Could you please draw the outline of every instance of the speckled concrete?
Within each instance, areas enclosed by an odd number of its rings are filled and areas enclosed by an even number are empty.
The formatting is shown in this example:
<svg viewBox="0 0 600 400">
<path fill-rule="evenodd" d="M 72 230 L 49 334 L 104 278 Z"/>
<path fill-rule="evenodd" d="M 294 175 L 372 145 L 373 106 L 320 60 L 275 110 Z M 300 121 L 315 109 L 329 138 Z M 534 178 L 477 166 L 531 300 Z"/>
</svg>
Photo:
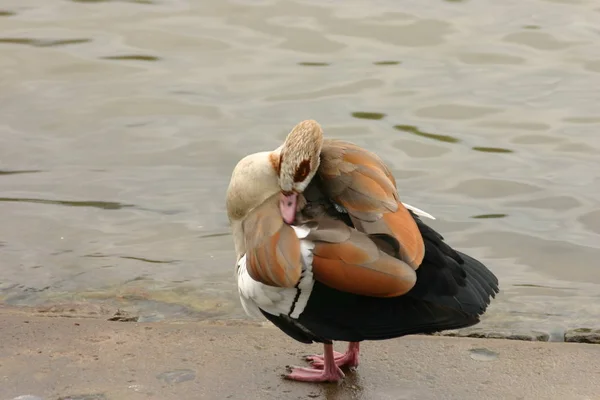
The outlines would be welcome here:
<svg viewBox="0 0 600 400">
<path fill-rule="evenodd" d="M 26 399 L 120 400 L 155 399 L 334 399 L 338 400 L 459 399 L 561 399 L 600 400 L 600 346 L 591 344 L 527 342 L 523 341 L 425 336 L 413 336 L 382 342 L 364 343 L 361 364 L 356 372 L 348 372 L 344 383 L 319 385 L 285 381 L 280 375 L 288 364 L 303 365 L 302 355 L 321 351 L 318 345 L 307 346 L 293 341 L 269 325 L 237 322 L 159 323 L 112 322 L 97 318 L 73 318 L 41 316 L 30 313 L 9 311 L 0 309 L 0 400 L 17 398 Z"/>
</svg>

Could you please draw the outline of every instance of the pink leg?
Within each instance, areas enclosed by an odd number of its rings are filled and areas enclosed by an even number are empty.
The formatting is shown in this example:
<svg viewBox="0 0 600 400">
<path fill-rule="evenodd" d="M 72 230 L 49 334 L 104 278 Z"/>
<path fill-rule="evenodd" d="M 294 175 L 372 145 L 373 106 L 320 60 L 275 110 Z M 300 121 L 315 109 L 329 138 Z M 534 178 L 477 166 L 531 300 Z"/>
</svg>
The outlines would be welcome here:
<svg viewBox="0 0 600 400">
<path fill-rule="evenodd" d="M 289 367 L 290 373 L 284 376 L 288 379 L 307 382 L 339 382 L 345 375 L 336 364 L 334 356 L 333 345 L 331 344 L 325 344 L 324 347 L 323 366 L 319 369 L 315 368 Z"/>
<path fill-rule="evenodd" d="M 342 354 L 343 353 L 334 352 L 334 358 L 335 364 L 339 367 L 347 366 L 353 368 L 357 367 L 359 363 L 359 342 L 350 342 L 347 349 L 346 353 Z M 324 368 L 324 357 L 316 355 L 306 357 L 306 360 L 309 361 L 314 368 Z"/>
</svg>

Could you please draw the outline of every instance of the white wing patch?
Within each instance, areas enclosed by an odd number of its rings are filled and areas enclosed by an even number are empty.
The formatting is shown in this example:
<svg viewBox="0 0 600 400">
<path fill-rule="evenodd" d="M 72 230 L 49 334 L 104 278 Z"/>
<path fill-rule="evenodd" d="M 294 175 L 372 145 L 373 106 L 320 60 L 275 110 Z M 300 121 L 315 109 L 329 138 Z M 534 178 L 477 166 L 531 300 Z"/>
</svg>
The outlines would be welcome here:
<svg viewBox="0 0 600 400">
<path fill-rule="evenodd" d="M 433 220 L 437 219 L 430 214 L 418 208 L 405 203 L 402 203 L 404 206 L 406 208 L 411 211 L 413 211 L 417 216 L 428 218 Z"/>
<path fill-rule="evenodd" d="M 258 318 L 262 316 L 259 307 L 268 312 L 272 309 L 276 308 L 276 304 L 280 303 L 283 299 L 282 288 L 273 287 L 261 284 L 251 278 L 247 271 L 246 262 L 246 254 L 238 262 L 238 290 L 243 308 L 249 316 Z"/>
<path fill-rule="evenodd" d="M 301 240 L 300 242 L 302 258 L 303 258 L 303 272 L 299 283 L 297 287 L 300 292 L 295 304 L 289 315 L 293 318 L 297 319 L 305 309 L 312 291 L 314 284 L 313 274 L 312 269 L 314 244 L 310 241 L 306 240 Z"/>
<path fill-rule="evenodd" d="M 311 241 L 301 240 L 306 237 L 310 230 L 305 227 L 300 227 L 292 226 L 300 240 L 301 251 L 303 266 L 303 271 L 299 282 L 295 288 L 283 288 L 265 285 L 251 278 L 247 271 L 246 262 L 246 254 L 237 262 L 238 286 L 238 290 L 243 308 L 248 315 L 254 317 L 262 317 L 260 309 L 270 314 L 277 315 L 285 314 L 293 318 L 298 318 L 304 310 L 311 294 L 314 283 L 312 270 L 313 252 L 314 245 Z"/>
</svg>

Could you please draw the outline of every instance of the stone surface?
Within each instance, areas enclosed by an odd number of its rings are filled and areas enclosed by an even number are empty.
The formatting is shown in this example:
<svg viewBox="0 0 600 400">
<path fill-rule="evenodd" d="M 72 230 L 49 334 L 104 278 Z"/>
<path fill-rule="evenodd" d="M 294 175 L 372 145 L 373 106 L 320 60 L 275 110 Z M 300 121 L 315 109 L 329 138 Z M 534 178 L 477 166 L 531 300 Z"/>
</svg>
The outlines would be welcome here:
<svg viewBox="0 0 600 400">
<path fill-rule="evenodd" d="M 544 332 L 532 331 L 526 331 L 522 332 L 516 331 L 484 331 L 477 328 L 469 328 L 467 329 L 446 331 L 434 334 L 438 336 L 463 337 L 479 338 L 500 339 L 528 341 L 538 341 L 545 342 L 549 341 L 549 334 Z"/>
<path fill-rule="evenodd" d="M 493 361 L 498 359 L 498 353 L 494 351 L 490 350 L 486 348 L 475 348 L 470 350 L 470 357 L 475 360 L 480 361 Z"/>
<path fill-rule="evenodd" d="M 139 320 L 139 316 L 131 315 L 130 314 L 126 312 L 121 310 L 117 310 L 112 317 L 108 318 L 108 321 L 129 322 L 136 322 Z"/>
<path fill-rule="evenodd" d="M 21 395 L 16 397 L 15 397 L 11 400 L 43 400 L 42 398 L 37 396 L 31 395 Z"/>
<path fill-rule="evenodd" d="M 600 379 L 600 345 L 466 338 L 421 335 L 386 341 L 362 343 L 361 362 L 356 372 L 348 371 L 342 384 L 308 384 L 283 380 L 280 376 L 286 365 L 306 365 L 301 356 L 322 352 L 322 346 L 297 343 L 270 325 L 235 321 L 207 322 L 188 322 L 128 323 L 107 321 L 104 314 L 96 318 L 48 317 L 5 311 L 0 305 L 0 400 L 11 399 L 31 392 L 46 400 L 69 399 L 76 400 L 219 399 L 245 400 L 316 399 L 341 400 L 426 400 L 449 399 L 465 400 L 514 399 L 574 400 L 597 399 Z M 336 343 L 336 350 L 342 350 L 347 344 Z"/>
<path fill-rule="evenodd" d="M 57 400 L 107 400 L 106 396 L 102 393 L 97 393 L 93 394 L 86 394 L 70 395 L 62 397 L 58 397 L 60 398 Z"/>
<path fill-rule="evenodd" d="M 181 370 L 176 370 L 164 372 L 156 376 L 158 377 L 156 378 L 170 384 L 174 384 L 192 380 L 196 379 L 195 378 L 195 372 L 191 370 L 187 369 L 183 369 Z"/>
<path fill-rule="evenodd" d="M 600 329 L 595 329 L 580 328 L 576 329 L 568 330 L 565 334 L 565 341 L 568 342 L 586 343 L 595 344 L 600 344 Z"/>
</svg>

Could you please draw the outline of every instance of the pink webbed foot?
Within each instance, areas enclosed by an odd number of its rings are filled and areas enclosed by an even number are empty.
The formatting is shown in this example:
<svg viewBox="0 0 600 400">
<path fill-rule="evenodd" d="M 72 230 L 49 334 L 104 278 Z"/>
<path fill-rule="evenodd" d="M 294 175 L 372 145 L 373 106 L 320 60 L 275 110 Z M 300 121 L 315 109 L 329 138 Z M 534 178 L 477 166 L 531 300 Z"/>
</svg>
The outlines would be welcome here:
<svg viewBox="0 0 600 400">
<path fill-rule="evenodd" d="M 346 353 L 333 352 L 334 360 L 335 364 L 339 367 L 345 367 L 356 368 L 359 364 L 359 342 L 350 342 Z M 315 355 L 306 357 L 306 360 L 310 362 L 312 367 L 319 369 L 324 368 L 324 356 Z"/>
<path fill-rule="evenodd" d="M 334 353 L 332 344 L 325 344 L 324 349 L 323 364 L 322 368 L 287 367 L 290 369 L 290 373 L 284 376 L 288 379 L 306 382 L 337 382 L 344 378 L 345 376 L 343 372 L 335 362 Z"/>
<path fill-rule="evenodd" d="M 324 369 L 297 367 L 287 367 L 290 369 L 290 373 L 284 376 L 288 379 L 306 382 L 337 382 L 343 379 L 345 376 L 343 372 L 339 367 L 335 366 L 335 369 L 331 370 Z"/>
<path fill-rule="evenodd" d="M 320 369 L 321 368 L 323 367 L 324 363 L 324 356 L 322 355 L 311 355 L 305 357 L 305 360 L 311 363 L 311 365 L 315 366 L 315 367 L 319 368 L 319 366 L 315 365 L 316 364 L 320 364 Z M 333 352 L 334 356 L 334 360 L 337 366 L 341 367 L 342 366 L 341 362 L 344 358 L 346 354 L 344 353 L 340 353 L 336 351 Z"/>
</svg>

